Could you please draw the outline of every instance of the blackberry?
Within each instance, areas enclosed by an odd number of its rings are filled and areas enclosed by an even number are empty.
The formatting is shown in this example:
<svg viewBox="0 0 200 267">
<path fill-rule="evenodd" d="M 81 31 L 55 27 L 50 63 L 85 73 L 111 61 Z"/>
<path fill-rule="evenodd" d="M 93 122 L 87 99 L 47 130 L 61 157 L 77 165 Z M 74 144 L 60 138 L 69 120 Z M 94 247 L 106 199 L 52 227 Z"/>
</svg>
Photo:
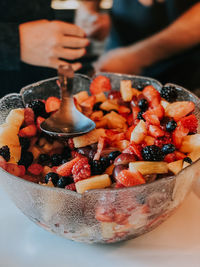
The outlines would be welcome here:
<svg viewBox="0 0 200 267">
<path fill-rule="evenodd" d="M 117 157 L 122 153 L 119 151 L 115 151 L 111 152 L 108 156 L 109 160 L 110 160 L 114 161 L 116 157 Z"/>
<path fill-rule="evenodd" d="M 139 111 L 137 117 L 137 119 L 142 120 L 144 120 L 145 122 L 145 120 L 142 115 L 143 115 L 144 112 L 143 111 Z"/>
<path fill-rule="evenodd" d="M 42 165 L 43 166 L 48 165 L 50 162 L 50 156 L 47 154 L 40 154 L 39 158 L 38 159 L 38 163 Z"/>
<path fill-rule="evenodd" d="M 192 164 L 192 159 L 190 157 L 186 157 L 182 160 L 190 164 Z"/>
<path fill-rule="evenodd" d="M 64 188 L 68 185 L 73 183 L 74 182 L 72 177 L 70 176 L 62 176 L 64 177 L 60 177 L 57 183 L 57 187 L 62 188 Z"/>
<path fill-rule="evenodd" d="M 142 152 L 142 156 L 145 161 L 163 161 L 164 157 L 164 155 L 162 151 L 158 146 L 152 145 L 151 146 L 147 146 L 143 148 L 141 152 Z"/>
<path fill-rule="evenodd" d="M 51 157 L 51 162 L 52 166 L 58 166 L 62 164 L 62 161 L 63 159 L 61 154 L 53 154 Z"/>
<path fill-rule="evenodd" d="M 166 155 L 170 153 L 173 153 L 175 150 L 175 146 L 172 144 L 165 144 L 162 148 L 162 152 Z"/>
<path fill-rule="evenodd" d="M 107 157 L 101 157 L 101 159 L 100 160 L 103 165 L 104 165 L 105 169 L 108 167 L 109 167 L 110 163 L 110 159 Z"/>
<path fill-rule="evenodd" d="M 102 174 L 105 170 L 106 169 L 104 163 L 100 162 L 102 161 L 95 160 L 93 162 L 92 160 L 91 167 L 91 171 L 93 175 L 95 175 Z"/>
<path fill-rule="evenodd" d="M 71 151 L 69 147 L 65 146 L 63 149 L 62 153 L 62 157 L 63 159 L 67 159 L 68 160 L 71 156 Z"/>
<path fill-rule="evenodd" d="M 148 101 L 145 99 L 143 98 L 139 100 L 138 105 L 141 110 L 142 111 L 146 111 L 148 108 Z"/>
<path fill-rule="evenodd" d="M 170 121 L 166 123 L 166 131 L 171 132 L 175 130 L 177 126 L 177 124 L 174 120 L 170 120 Z"/>
<path fill-rule="evenodd" d="M 93 111 L 96 111 L 101 110 L 100 107 L 100 106 L 102 103 L 103 102 L 99 102 L 95 103 L 93 107 Z"/>
<path fill-rule="evenodd" d="M 33 161 L 33 157 L 34 158 L 32 153 L 28 151 L 22 151 L 20 161 L 19 159 L 18 165 L 23 165 L 26 167 L 24 168 L 28 168 L 32 163 Z"/>
<path fill-rule="evenodd" d="M 177 92 L 176 88 L 173 86 L 163 86 L 160 93 L 161 94 L 161 98 L 162 97 L 168 101 L 171 102 L 175 101 L 178 95 Z"/>
<path fill-rule="evenodd" d="M 7 161 L 11 160 L 10 159 L 10 150 L 8 146 L 7 145 L 0 148 L 0 156 L 1 156 Z"/>
<path fill-rule="evenodd" d="M 45 118 L 49 115 L 46 112 L 45 108 L 45 104 L 40 100 L 34 100 L 32 101 L 28 104 L 29 109 L 30 108 L 32 108 L 36 117 L 41 116 Z"/>
<path fill-rule="evenodd" d="M 28 149 L 30 146 L 30 139 L 23 137 L 19 137 L 19 140 L 21 147 L 22 150 L 28 150 Z"/>
<path fill-rule="evenodd" d="M 59 179 L 59 175 L 58 174 L 54 172 L 51 172 L 45 175 L 45 182 L 47 185 L 50 180 L 54 185 L 55 187 L 57 184 Z"/>
</svg>

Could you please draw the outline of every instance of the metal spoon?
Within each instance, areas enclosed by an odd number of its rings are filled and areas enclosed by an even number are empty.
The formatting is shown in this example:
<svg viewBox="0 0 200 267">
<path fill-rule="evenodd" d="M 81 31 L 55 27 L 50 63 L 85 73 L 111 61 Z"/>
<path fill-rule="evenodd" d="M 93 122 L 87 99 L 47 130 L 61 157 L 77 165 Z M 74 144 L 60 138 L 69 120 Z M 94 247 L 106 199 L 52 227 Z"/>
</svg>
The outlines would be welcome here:
<svg viewBox="0 0 200 267">
<path fill-rule="evenodd" d="M 40 126 L 41 130 L 48 134 L 52 136 L 61 137 L 66 137 L 66 138 L 84 134 L 91 131 L 95 128 L 95 123 L 80 112 L 76 108 L 74 104 L 73 95 L 72 97 L 73 84 L 74 72 L 71 66 L 67 65 L 68 66 L 59 66 L 58 72 L 61 90 L 62 96 L 61 104 L 59 110 L 56 112 L 43 122 L 42 122 Z"/>
</svg>

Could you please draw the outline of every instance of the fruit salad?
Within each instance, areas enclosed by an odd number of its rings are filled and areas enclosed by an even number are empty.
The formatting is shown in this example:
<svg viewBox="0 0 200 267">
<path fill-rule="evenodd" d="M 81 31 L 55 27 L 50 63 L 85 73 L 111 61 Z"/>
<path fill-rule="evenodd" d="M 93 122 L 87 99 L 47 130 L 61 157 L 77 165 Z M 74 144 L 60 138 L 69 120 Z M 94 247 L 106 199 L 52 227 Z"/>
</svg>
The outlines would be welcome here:
<svg viewBox="0 0 200 267">
<path fill-rule="evenodd" d="M 56 139 L 47 135 L 40 130 L 40 124 L 53 113 L 57 111 L 60 105 L 60 101 L 57 97 L 51 96 L 47 100 L 36 99 L 27 104 L 25 108 L 12 110 L 7 117 L 5 123 L 0 126 L 0 167 L 12 174 L 26 180 L 45 186 L 56 187 L 83 193 L 88 190 L 107 188 L 119 188 L 137 186 L 170 176 L 178 174 L 181 170 L 200 158 L 200 134 L 197 135 L 198 121 L 194 113 L 195 107 L 194 103 L 190 101 L 177 101 L 178 91 L 174 86 L 163 86 L 159 92 L 151 85 L 133 88 L 131 80 L 121 80 L 120 85 L 120 91 L 116 91 L 111 85 L 109 78 L 100 75 L 93 79 L 90 86 L 90 96 L 87 91 L 82 91 L 74 95 L 74 101 L 78 110 L 93 120 L 96 124 L 96 129 L 86 134 L 66 140 Z"/>
</svg>

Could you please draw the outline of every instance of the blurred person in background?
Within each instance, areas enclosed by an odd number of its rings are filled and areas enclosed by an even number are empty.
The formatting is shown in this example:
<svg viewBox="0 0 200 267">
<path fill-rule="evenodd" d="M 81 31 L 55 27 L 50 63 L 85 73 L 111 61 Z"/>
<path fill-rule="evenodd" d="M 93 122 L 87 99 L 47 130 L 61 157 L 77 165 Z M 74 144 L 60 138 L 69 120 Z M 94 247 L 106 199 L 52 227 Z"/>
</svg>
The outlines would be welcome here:
<svg viewBox="0 0 200 267">
<path fill-rule="evenodd" d="M 36 0 L 32 1 L 22 0 L 0 0 L 0 97 L 8 93 L 17 92 L 24 86 L 30 83 L 57 75 L 56 69 L 61 64 L 63 65 L 68 64 L 66 60 L 74 60 L 83 56 L 86 52 L 86 47 L 89 43 L 88 39 L 85 37 L 85 33 L 82 29 L 75 25 L 60 21 L 55 21 L 53 11 L 51 8 L 51 0 Z M 75 71 L 81 68 L 81 64 L 77 62 L 72 65 Z"/>
<path fill-rule="evenodd" d="M 100 13 L 99 8 L 100 0 L 94 0 L 92 1 L 84 1 L 77 12 L 76 23 L 84 29 L 89 37 L 94 39 L 103 40 L 108 36 L 106 47 L 107 52 L 98 59 L 94 64 L 96 70 L 121 73 L 136 74 L 153 77 L 161 81 L 162 83 L 171 82 L 177 83 L 191 89 L 200 88 L 200 1 L 192 0 L 113 0 L 113 4 L 110 14 Z"/>
</svg>

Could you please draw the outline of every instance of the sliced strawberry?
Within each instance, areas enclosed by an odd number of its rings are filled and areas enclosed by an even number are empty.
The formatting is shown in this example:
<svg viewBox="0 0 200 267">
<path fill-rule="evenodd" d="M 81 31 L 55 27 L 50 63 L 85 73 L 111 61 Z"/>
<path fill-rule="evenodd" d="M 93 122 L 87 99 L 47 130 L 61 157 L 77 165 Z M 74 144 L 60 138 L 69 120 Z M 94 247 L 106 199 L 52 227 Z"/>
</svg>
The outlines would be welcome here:
<svg viewBox="0 0 200 267">
<path fill-rule="evenodd" d="M 173 142 L 176 147 L 176 148 L 180 148 L 180 147 L 182 143 L 183 137 L 187 136 L 189 132 L 189 130 L 181 125 L 177 127 L 176 128 L 173 133 L 172 136 L 172 138 Z"/>
<path fill-rule="evenodd" d="M 148 131 L 149 135 L 150 135 L 156 138 L 161 137 L 165 135 L 165 132 L 158 126 L 154 125 L 150 125 Z"/>
<path fill-rule="evenodd" d="M 175 153 L 171 153 L 167 154 L 164 158 L 164 161 L 168 163 L 175 161 L 176 161 L 176 158 Z"/>
<path fill-rule="evenodd" d="M 160 104 L 161 97 L 159 92 L 151 85 L 149 85 L 145 87 L 142 92 L 143 95 L 149 103 L 150 107 L 154 107 Z"/>
<path fill-rule="evenodd" d="M 65 187 L 65 189 L 73 191 L 76 191 L 75 183 L 72 183 L 68 185 Z"/>
<path fill-rule="evenodd" d="M 153 110 L 149 109 L 151 110 L 148 110 L 142 115 L 146 122 L 150 124 L 158 126 L 160 125 L 160 121 L 157 115 L 155 114 L 154 114 Z"/>
<path fill-rule="evenodd" d="M 96 95 L 94 94 L 98 94 L 102 92 L 110 91 L 111 89 L 111 83 L 109 79 L 110 78 L 108 78 L 104 76 L 100 75 L 101 76 L 97 76 L 92 82 L 90 86 L 90 90 L 91 94 Z"/>
<path fill-rule="evenodd" d="M 38 176 L 36 175 L 40 175 L 43 171 L 43 166 L 39 164 L 35 163 L 31 164 L 28 168 L 28 172 L 32 174 Z"/>
<path fill-rule="evenodd" d="M 125 186 L 125 187 L 129 187 L 138 185 L 146 183 L 145 182 L 145 180 L 141 173 L 136 170 L 134 171 L 136 172 L 131 172 L 128 170 L 122 170 L 118 175 L 116 178 L 118 182 Z"/>
<path fill-rule="evenodd" d="M 59 166 L 56 171 L 57 173 L 58 174 L 62 176 L 70 176 L 72 173 L 72 169 L 75 163 L 77 163 L 80 159 L 80 157 L 78 157 L 74 158 L 74 159 Z"/>
<path fill-rule="evenodd" d="M 158 105 L 152 109 L 153 114 L 154 114 L 160 119 L 158 120 L 162 120 L 163 116 L 164 118 L 165 111 L 162 105 L 160 104 Z"/>
<path fill-rule="evenodd" d="M 34 124 L 35 118 L 34 111 L 30 108 L 25 108 L 24 111 L 24 123 L 26 126 Z"/>
<path fill-rule="evenodd" d="M 21 169 L 18 165 L 11 163 L 7 163 L 6 170 L 8 172 L 11 174 L 19 177 L 21 174 Z"/>
<path fill-rule="evenodd" d="M 48 98 L 45 103 L 45 109 L 47 113 L 53 112 L 58 110 L 60 108 L 61 100 L 59 98 L 52 96 L 53 97 L 48 97 Z"/>
<path fill-rule="evenodd" d="M 6 160 L 1 156 L 0 157 L 0 167 L 4 169 L 5 170 L 6 170 L 7 164 Z"/>
<path fill-rule="evenodd" d="M 137 119 L 138 114 L 140 110 L 140 108 L 138 107 L 132 107 L 132 115 L 134 125 L 135 123 L 135 122 Z"/>
<path fill-rule="evenodd" d="M 19 131 L 19 136 L 22 137 L 32 137 L 36 135 L 37 133 L 37 128 L 35 124 L 31 124 L 33 125 L 29 125 L 23 128 Z"/>
<path fill-rule="evenodd" d="M 161 149 L 163 145 L 172 143 L 172 141 L 171 134 L 167 132 L 165 132 L 165 135 L 161 137 L 158 137 L 154 142 L 155 145 L 161 147 Z"/>
<path fill-rule="evenodd" d="M 118 111 L 120 114 L 123 114 L 126 113 L 124 114 L 129 113 L 131 112 L 129 108 L 125 106 L 119 106 Z"/>
<path fill-rule="evenodd" d="M 36 124 L 39 131 L 40 129 L 40 127 L 41 123 L 46 119 L 40 116 L 38 116 L 36 120 Z"/>
<path fill-rule="evenodd" d="M 133 129 L 137 126 L 133 125 L 132 126 L 128 128 L 129 129 L 125 132 L 125 136 L 127 140 L 130 140 L 131 136 L 131 134 L 133 130 Z"/>
<path fill-rule="evenodd" d="M 124 153 L 136 155 L 139 160 L 143 160 L 143 158 L 141 152 L 141 146 L 138 145 L 133 142 L 126 148 L 126 149 L 121 152 Z"/>
<path fill-rule="evenodd" d="M 180 102 L 175 102 L 168 105 L 165 111 L 165 115 L 169 117 L 171 117 L 176 121 L 177 121 L 184 117 L 193 111 L 194 111 L 195 107 L 195 104 L 193 102 L 189 101 L 178 101 Z"/>
<path fill-rule="evenodd" d="M 131 114 L 130 113 L 127 117 L 127 122 L 128 126 L 131 126 L 133 123 L 133 115 Z"/>
<path fill-rule="evenodd" d="M 94 160 L 99 160 L 101 156 L 101 154 L 104 148 L 106 147 L 107 143 L 107 138 L 105 137 L 100 137 L 98 142 L 97 151 L 94 157 Z"/>
<path fill-rule="evenodd" d="M 176 160 L 180 160 L 185 158 L 186 156 L 184 153 L 177 151 L 174 152 L 176 159 Z"/>
<path fill-rule="evenodd" d="M 179 121 L 182 125 L 184 127 L 188 129 L 190 133 L 196 133 L 197 131 L 198 125 L 198 121 L 195 115 L 193 114 L 188 116 L 187 116 L 183 118 Z"/>
<path fill-rule="evenodd" d="M 115 185 L 115 188 L 124 188 L 125 186 L 119 182 L 117 181 Z"/>
<path fill-rule="evenodd" d="M 20 169 L 20 175 L 19 176 L 21 177 L 25 175 L 26 171 L 26 170 L 24 165 L 18 165 L 18 166 Z"/>
</svg>

